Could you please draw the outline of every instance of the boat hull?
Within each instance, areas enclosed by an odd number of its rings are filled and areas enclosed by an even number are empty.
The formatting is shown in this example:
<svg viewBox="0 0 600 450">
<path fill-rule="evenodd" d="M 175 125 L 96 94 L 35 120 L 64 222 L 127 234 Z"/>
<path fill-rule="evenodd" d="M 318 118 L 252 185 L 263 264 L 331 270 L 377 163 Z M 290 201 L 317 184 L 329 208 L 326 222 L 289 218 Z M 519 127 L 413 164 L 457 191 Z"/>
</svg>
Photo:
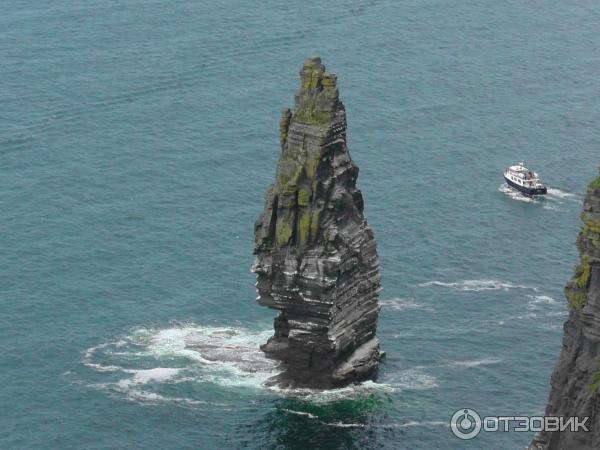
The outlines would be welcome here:
<svg viewBox="0 0 600 450">
<path fill-rule="evenodd" d="M 529 188 L 520 185 L 514 182 L 509 179 L 504 175 L 505 180 L 509 186 L 519 191 L 525 195 L 528 196 L 543 195 L 547 194 L 547 189 L 545 186 L 542 188 Z"/>
</svg>

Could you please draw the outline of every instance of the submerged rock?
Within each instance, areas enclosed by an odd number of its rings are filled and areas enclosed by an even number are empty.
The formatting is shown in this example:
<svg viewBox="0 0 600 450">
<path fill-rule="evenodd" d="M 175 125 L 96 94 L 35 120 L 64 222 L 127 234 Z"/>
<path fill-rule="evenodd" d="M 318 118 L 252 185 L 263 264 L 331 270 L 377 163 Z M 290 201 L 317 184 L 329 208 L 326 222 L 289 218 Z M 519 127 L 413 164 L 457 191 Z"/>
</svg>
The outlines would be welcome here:
<svg viewBox="0 0 600 450">
<path fill-rule="evenodd" d="M 590 450 L 600 448 L 600 176 L 588 186 L 581 216 L 583 223 L 577 242 L 580 255 L 580 264 L 576 267 L 574 275 L 565 288 L 565 294 L 569 304 L 569 316 L 564 325 L 564 334 L 561 355 L 551 377 L 551 390 L 545 416 L 562 416 L 566 418 L 579 418 L 581 423 L 588 417 L 586 424 L 590 431 L 568 431 L 542 432 L 537 434 L 529 447 L 530 450 L 551 450 L 566 449 Z"/>
<path fill-rule="evenodd" d="M 378 319 L 380 282 L 379 263 L 374 236 L 363 215 L 363 198 L 356 186 L 358 167 L 353 163 L 346 145 L 346 113 L 338 94 L 336 75 L 326 72 L 319 57 L 307 59 L 300 72 L 301 86 L 295 97 L 295 108 L 283 110 L 280 122 L 281 155 L 277 167 L 275 182 L 267 191 L 264 209 L 255 224 L 256 258 L 251 270 L 257 274 L 258 303 L 281 311 L 274 321 L 275 333 L 262 348 L 264 352 L 284 363 L 285 371 L 270 382 L 283 386 L 330 388 L 373 377 L 382 356 L 375 333 Z"/>
</svg>

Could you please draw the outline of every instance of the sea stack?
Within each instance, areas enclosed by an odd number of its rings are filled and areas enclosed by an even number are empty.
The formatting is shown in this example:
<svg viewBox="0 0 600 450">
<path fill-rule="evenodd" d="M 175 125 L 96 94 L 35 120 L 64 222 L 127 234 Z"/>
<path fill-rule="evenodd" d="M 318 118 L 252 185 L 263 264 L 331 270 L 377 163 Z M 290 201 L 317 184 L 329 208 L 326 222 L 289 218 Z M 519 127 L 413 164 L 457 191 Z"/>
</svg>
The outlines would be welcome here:
<svg viewBox="0 0 600 450">
<path fill-rule="evenodd" d="M 545 416 L 562 416 L 566 418 L 579 418 L 579 424 L 584 422 L 590 432 L 581 430 L 574 432 L 568 431 L 542 432 L 537 434 L 530 445 L 529 450 L 596 450 L 600 448 L 600 175 L 588 187 L 581 216 L 583 224 L 577 240 L 580 261 L 572 278 L 565 287 L 565 293 L 569 306 L 569 316 L 564 325 L 564 334 L 561 354 L 551 377 L 551 390 Z"/>
<path fill-rule="evenodd" d="M 264 209 L 255 223 L 255 261 L 251 270 L 257 274 L 257 303 L 280 311 L 274 322 L 275 334 L 261 348 L 268 355 L 283 362 L 284 371 L 269 382 L 285 387 L 333 388 L 374 377 L 382 355 L 376 333 L 379 310 L 378 298 L 380 289 L 379 261 L 374 236 L 363 214 L 363 197 L 356 185 L 358 167 L 353 163 L 346 144 L 346 115 L 344 106 L 339 99 L 336 75 L 326 71 L 318 56 L 305 61 L 300 72 L 301 86 L 295 97 L 295 107 L 282 112 L 279 129 L 281 149 L 274 182 L 267 191 Z"/>
</svg>

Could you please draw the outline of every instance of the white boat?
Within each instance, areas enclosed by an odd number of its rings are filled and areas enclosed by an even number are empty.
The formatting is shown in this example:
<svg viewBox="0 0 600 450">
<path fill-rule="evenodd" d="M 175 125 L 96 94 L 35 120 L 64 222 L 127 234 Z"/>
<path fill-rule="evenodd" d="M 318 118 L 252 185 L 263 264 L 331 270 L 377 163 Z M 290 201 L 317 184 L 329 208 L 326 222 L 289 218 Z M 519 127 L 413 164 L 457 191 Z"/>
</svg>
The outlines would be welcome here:
<svg viewBox="0 0 600 450">
<path fill-rule="evenodd" d="M 541 195 L 547 194 L 547 188 L 541 180 L 536 172 L 526 167 L 522 161 L 517 165 L 511 166 L 504 170 L 504 178 L 508 184 L 508 185 L 524 194 L 528 196 Z"/>
</svg>

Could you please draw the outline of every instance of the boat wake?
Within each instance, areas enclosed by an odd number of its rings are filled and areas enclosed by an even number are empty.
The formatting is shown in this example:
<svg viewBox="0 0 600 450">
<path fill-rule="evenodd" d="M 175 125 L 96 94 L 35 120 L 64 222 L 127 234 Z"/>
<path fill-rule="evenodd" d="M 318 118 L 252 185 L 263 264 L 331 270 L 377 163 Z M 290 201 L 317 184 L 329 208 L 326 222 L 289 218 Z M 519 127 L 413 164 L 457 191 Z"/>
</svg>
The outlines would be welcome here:
<svg viewBox="0 0 600 450">
<path fill-rule="evenodd" d="M 499 186 L 498 191 L 504 193 L 509 197 L 514 200 L 530 203 L 534 202 L 538 199 L 526 196 L 519 191 L 510 187 L 507 183 L 503 183 Z"/>
<path fill-rule="evenodd" d="M 531 197 L 525 195 L 519 191 L 510 187 L 507 183 L 503 183 L 498 187 L 498 191 L 517 201 L 528 203 L 542 204 L 544 209 L 556 209 L 555 205 L 559 204 L 563 204 L 567 202 L 572 202 L 581 203 L 581 199 L 573 193 L 570 193 L 557 188 L 547 188 L 547 195 Z"/>
<path fill-rule="evenodd" d="M 557 188 L 548 188 L 547 196 L 552 197 L 559 199 L 577 200 L 577 196 L 575 194 L 563 191 Z"/>
</svg>

